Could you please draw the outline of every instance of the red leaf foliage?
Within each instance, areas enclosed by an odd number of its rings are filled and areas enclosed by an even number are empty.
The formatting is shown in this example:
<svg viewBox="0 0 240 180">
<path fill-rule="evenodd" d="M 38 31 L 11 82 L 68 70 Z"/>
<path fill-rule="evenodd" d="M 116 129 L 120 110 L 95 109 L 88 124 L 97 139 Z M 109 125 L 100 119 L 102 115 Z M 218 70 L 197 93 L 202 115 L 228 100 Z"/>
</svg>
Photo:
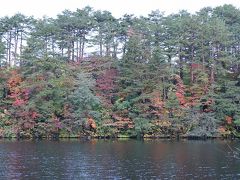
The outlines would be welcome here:
<svg viewBox="0 0 240 180">
<path fill-rule="evenodd" d="M 12 105 L 15 106 L 21 106 L 25 104 L 25 101 L 22 99 L 20 99 L 16 98 Z"/>
<path fill-rule="evenodd" d="M 96 84 L 96 86 L 98 93 L 97 93 L 101 98 L 102 96 L 106 104 L 111 104 L 111 99 L 113 95 L 113 92 L 116 87 L 115 81 L 118 73 L 116 69 L 112 68 L 107 70 L 106 70 L 101 74 L 97 77 Z"/>
<path fill-rule="evenodd" d="M 181 106 L 185 106 L 186 101 L 185 98 L 184 93 L 185 95 L 185 89 L 182 79 L 180 78 L 181 77 L 176 75 L 175 78 L 176 82 L 177 80 L 176 89 L 176 95 Z"/>
<path fill-rule="evenodd" d="M 115 87 L 115 83 L 114 82 L 116 78 L 117 74 L 117 70 L 115 69 L 108 69 L 110 70 L 106 70 L 105 72 L 98 76 L 96 83 L 97 81 L 97 88 L 101 91 L 109 91 L 114 90 Z"/>
<path fill-rule="evenodd" d="M 27 102 L 29 98 L 30 90 L 26 88 L 24 89 L 20 86 L 23 81 L 22 77 L 20 75 L 17 70 L 14 70 L 10 73 L 10 77 L 7 82 L 7 86 L 9 90 L 9 95 L 7 96 L 13 100 L 12 106 L 21 106 L 27 103 Z"/>
</svg>

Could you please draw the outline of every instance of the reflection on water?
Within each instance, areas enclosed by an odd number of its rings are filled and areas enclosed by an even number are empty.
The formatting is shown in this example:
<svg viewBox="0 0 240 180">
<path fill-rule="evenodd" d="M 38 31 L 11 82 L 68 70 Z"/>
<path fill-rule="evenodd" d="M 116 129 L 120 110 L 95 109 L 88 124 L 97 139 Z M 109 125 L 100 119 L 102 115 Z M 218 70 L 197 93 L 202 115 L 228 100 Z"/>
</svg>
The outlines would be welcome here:
<svg viewBox="0 0 240 180">
<path fill-rule="evenodd" d="M 141 141 L 133 140 L 96 140 L 88 141 L 72 140 L 50 141 L 14 141 L 0 140 L 0 179 L 147 179 L 234 179 L 240 179 L 240 160 L 232 158 L 228 144 L 233 147 L 239 147 L 240 143 L 236 141 L 231 142 L 223 141 L 186 141 L 154 140 Z"/>
</svg>

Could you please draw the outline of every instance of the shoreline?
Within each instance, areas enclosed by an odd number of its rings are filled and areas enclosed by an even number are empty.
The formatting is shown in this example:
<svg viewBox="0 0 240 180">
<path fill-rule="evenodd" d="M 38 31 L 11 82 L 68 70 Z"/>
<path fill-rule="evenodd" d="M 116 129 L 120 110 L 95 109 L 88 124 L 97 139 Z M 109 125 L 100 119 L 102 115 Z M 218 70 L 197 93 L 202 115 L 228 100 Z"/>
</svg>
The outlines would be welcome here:
<svg viewBox="0 0 240 180">
<path fill-rule="evenodd" d="M 40 137 L 36 138 L 28 137 L 0 137 L 0 140 L 64 140 L 68 139 L 91 140 L 109 140 L 126 139 L 145 140 L 187 140 L 239 140 L 240 138 L 235 136 L 223 137 L 225 136 L 184 136 L 184 135 L 182 136 L 175 137 L 171 136 L 149 136 L 145 137 L 127 136 L 118 136 L 114 137 L 106 136 L 79 136 L 61 137 Z"/>
</svg>

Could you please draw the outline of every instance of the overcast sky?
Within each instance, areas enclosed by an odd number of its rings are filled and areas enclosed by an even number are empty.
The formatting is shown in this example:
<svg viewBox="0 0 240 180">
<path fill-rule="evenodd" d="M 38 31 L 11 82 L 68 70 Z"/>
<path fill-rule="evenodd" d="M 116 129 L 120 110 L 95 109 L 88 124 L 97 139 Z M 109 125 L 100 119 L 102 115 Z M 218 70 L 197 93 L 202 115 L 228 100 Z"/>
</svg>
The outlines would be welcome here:
<svg viewBox="0 0 240 180">
<path fill-rule="evenodd" d="M 0 16 L 10 16 L 18 12 L 30 16 L 32 15 L 38 18 L 40 18 L 44 15 L 51 17 L 54 17 L 58 14 L 67 9 L 74 11 L 78 8 L 82 8 L 88 5 L 92 7 L 96 10 L 107 10 L 111 12 L 115 17 L 119 17 L 125 14 L 134 14 L 137 16 L 142 15 L 146 16 L 148 14 L 153 10 L 157 10 L 158 9 L 166 14 L 176 13 L 180 10 L 186 9 L 189 12 L 193 13 L 201 9 L 201 8 L 209 6 L 214 7 L 219 6 L 225 4 L 231 4 L 240 9 L 240 0 L 0 0 L 1 5 L 0 8 Z"/>
</svg>

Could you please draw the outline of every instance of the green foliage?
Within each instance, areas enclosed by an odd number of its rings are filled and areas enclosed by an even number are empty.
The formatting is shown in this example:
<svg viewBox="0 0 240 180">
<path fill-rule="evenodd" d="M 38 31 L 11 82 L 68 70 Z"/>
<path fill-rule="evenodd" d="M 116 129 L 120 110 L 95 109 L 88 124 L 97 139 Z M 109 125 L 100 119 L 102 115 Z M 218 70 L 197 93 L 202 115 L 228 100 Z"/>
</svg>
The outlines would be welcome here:
<svg viewBox="0 0 240 180">
<path fill-rule="evenodd" d="M 88 115 L 93 115 L 95 112 L 95 117 L 97 116 L 95 111 L 100 110 L 101 108 L 100 99 L 93 94 L 92 90 L 94 87 L 94 83 L 93 79 L 90 78 L 86 75 L 88 74 L 80 73 L 79 73 L 74 83 L 77 86 L 74 90 L 68 97 L 68 99 L 74 107 L 74 113 L 78 118 L 85 117 Z"/>
<path fill-rule="evenodd" d="M 170 92 L 168 95 L 169 98 L 167 100 L 166 107 L 170 109 L 178 109 L 179 107 L 179 101 L 178 100 L 175 92 Z"/>
<path fill-rule="evenodd" d="M 201 114 L 196 111 L 196 109 L 190 109 L 192 110 L 188 111 L 186 116 L 183 120 L 183 122 L 187 128 L 188 130 L 187 129 L 186 135 L 196 137 L 213 137 L 218 136 L 217 128 L 220 122 L 221 121 L 215 118 L 215 113 Z"/>
<path fill-rule="evenodd" d="M 141 136 L 140 137 L 144 135 L 145 134 L 147 134 L 150 130 L 151 132 L 152 126 L 152 125 L 149 121 L 149 120 L 141 118 L 135 118 L 134 120 L 135 126 L 135 130 L 137 134 L 137 136 Z"/>
<path fill-rule="evenodd" d="M 0 22 L 0 132 L 8 136 L 33 137 L 46 137 L 54 135 L 77 137 L 81 134 L 115 137 L 119 135 L 128 136 L 142 136 L 153 133 L 168 135 L 184 134 L 200 136 L 214 136 L 220 126 L 239 134 L 240 116 L 240 55 L 239 45 L 240 41 L 240 10 L 230 5 L 225 5 L 214 8 L 204 8 L 195 14 L 191 14 L 185 11 L 167 16 L 158 11 L 153 11 L 146 17 L 135 17 L 131 15 L 125 15 L 117 20 L 109 11 L 94 11 L 90 6 L 74 11 L 65 10 L 55 18 L 48 18 L 36 19 L 19 14 L 15 14 L 11 17 L 1 17 Z"/>
<path fill-rule="evenodd" d="M 123 110 L 131 108 L 130 107 L 130 103 L 127 101 L 123 101 L 120 99 L 116 101 L 115 104 L 115 109 L 118 110 Z"/>
<path fill-rule="evenodd" d="M 216 113 L 217 118 L 222 119 L 223 119 L 227 116 L 233 117 L 235 122 L 237 123 L 239 119 L 238 119 L 240 114 L 239 105 L 240 99 L 239 95 L 240 91 L 240 87 L 235 85 L 238 82 L 234 81 L 228 81 L 218 87 L 219 91 L 216 95 L 215 93 L 215 102 L 214 106 Z"/>
<path fill-rule="evenodd" d="M 112 138 L 117 137 L 118 131 L 116 128 L 114 128 L 107 126 L 100 126 L 98 129 L 98 136 L 101 137 L 108 137 Z"/>
</svg>

